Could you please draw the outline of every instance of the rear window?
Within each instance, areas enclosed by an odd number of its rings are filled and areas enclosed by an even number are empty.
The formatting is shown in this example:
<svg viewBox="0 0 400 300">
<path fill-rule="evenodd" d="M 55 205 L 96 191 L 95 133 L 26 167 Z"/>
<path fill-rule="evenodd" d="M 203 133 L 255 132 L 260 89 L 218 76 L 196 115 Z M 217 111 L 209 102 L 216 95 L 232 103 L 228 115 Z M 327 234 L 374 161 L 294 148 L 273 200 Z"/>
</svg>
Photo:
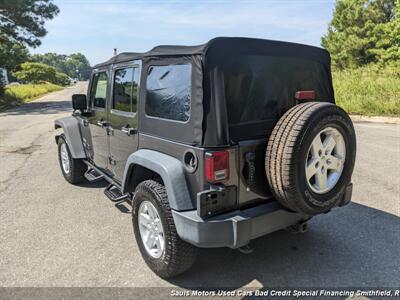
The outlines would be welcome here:
<svg viewBox="0 0 400 300">
<path fill-rule="evenodd" d="M 323 101 L 330 101 L 330 78 L 329 71 L 321 63 L 314 61 L 294 58 L 258 55 L 228 56 L 222 65 L 224 76 L 225 94 L 227 105 L 229 123 L 233 125 L 260 121 L 278 118 L 290 107 L 295 104 L 294 96 L 296 91 L 303 90 L 314 90 L 316 94 L 316 100 Z"/>
<path fill-rule="evenodd" d="M 177 121 L 185 122 L 189 120 L 190 114 L 191 90 L 191 64 L 178 64 L 180 65 L 151 66 L 148 71 L 146 86 L 146 98 L 145 113 L 149 116 Z"/>
</svg>

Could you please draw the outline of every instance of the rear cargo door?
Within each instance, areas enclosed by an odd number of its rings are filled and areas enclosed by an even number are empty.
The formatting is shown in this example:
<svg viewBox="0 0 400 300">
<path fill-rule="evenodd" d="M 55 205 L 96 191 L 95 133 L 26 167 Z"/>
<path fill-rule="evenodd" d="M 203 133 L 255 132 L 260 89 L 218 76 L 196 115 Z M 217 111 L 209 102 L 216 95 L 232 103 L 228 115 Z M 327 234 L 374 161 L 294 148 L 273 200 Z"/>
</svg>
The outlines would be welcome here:
<svg viewBox="0 0 400 300">
<path fill-rule="evenodd" d="M 301 58 L 280 56 L 245 54 L 228 55 L 220 64 L 223 70 L 224 90 L 229 127 L 229 134 L 230 140 L 239 145 L 239 166 L 240 180 L 239 203 L 245 203 L 256 197 L 270 197 L 271 195 L 267 187 L 267 181 L 265 171 L 265 154 L 268 138 L 279 119 L 285 112 L 296 104 L 295 94 L 299 91 L 314 91 L 316 101 L 333 101 L 330 73 L 328 68 L 319 62 Z"/>
</svg>

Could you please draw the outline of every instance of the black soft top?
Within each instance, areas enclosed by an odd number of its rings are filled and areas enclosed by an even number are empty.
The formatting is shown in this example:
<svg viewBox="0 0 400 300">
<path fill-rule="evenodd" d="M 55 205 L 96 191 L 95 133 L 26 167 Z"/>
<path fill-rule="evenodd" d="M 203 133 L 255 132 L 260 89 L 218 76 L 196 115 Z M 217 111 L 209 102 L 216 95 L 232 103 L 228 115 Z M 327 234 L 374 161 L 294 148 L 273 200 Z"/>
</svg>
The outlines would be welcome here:
<svg viewBox="0 0 400 300">
<path fill-rule="evenodd" d="M 165 45 L 157 46 L 147 52 L 140 53 L 134 52 L 124 52 L 114 56 L 108 60 L 102 63 L 95 65 L 94 68 L 98 68 L 100 67 L 118 63 L 151 57 L 172 56 L 184 56 L 191 55 L 202 54 L 207 44 L 196 46 L 185 46 Z"/>
<path fill-rule="evenodd" d="M 191 109 L 189 121 L 185 123 L 179 122 L 172 122 L 156 118 L 150 118 L 146 116 L 145 105 L 139 105 L 139 120 L 142 132 L 159 136 L 175 141 L 208 147 L 221 147 L 229 144 L 233 141 L 264 136 L 272 131 L 277 119 L 273 119 L 237 127 L 233 127 L 228 123 L 227 106 L 224 87 L 224 79 L 225 65 L 231 57 L 260 56 L 294 58 L 319 62 L 325 75 L 321 81 L 326 101 L 334 101 L 334 97 L 332 84 L 329 53 L 321 48 L 293 43 L 250 38 L 219 37 L 211 40 L 204 44 L 195 46 L 176 46 L 170 45 L 158 46 L 145 53 L 121 53 L 102 63 L 98 64 L 93 68 L 107 67 L 111 65 L 136 60 L 142 60 L 142 70 L 144 77 L 149 66 L 183 64 L 190 63 L 192 67 L 191 98 Z M 146 95 L 146 80 L 144 80 L 139 89 L 141 95 Z"/>
<path fill-rule="evenodd" d="M 199 55 L 207 56 L 211 55 L 215 58 L 222 56 L 227 52 L 244 53 L 252 52 L 254 54 L 272 54 L 267 52 L 273 52 L 275 55 L 280 53 L 282 56 L 286 56 L 288 52 L 295 53 L 299 57 L 305 55 L 307 59 L 312 59 L 324 64 L 330 64 L 329 53 L 322 48 L 295 43 L 253 38 L 229 37 L 217 37 L 201 45 L 192 46 L 170 45 L 163 45 L 157 46 L 147 52 L 140 53 L 134 52 L 125 52 L 117 55 L 102 63 L 95 65 L 94 68 L 140 59 L 154 57 L 165 57 Z"/>
</svg>

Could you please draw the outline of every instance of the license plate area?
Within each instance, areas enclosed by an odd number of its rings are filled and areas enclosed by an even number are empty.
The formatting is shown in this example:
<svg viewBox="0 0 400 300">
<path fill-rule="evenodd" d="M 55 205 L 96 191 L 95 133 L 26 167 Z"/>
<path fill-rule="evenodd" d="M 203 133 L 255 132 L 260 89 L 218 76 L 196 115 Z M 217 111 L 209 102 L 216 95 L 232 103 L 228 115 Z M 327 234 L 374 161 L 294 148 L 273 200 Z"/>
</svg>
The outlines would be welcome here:
<svg viewBox="0 0 400 300">
<path fill-rule="evenodd" d="M 231 210 L 235 208 L 237 204 L 237 191 L 236 186 L 232 186 L 224 187 L 217 186 L 213 187 L 209 190 L 204 191 L 197 194 L 197 212 L 200 217 L 204 218 L 213 216 L 218 214 L 224 212 Z"/>
</svg>

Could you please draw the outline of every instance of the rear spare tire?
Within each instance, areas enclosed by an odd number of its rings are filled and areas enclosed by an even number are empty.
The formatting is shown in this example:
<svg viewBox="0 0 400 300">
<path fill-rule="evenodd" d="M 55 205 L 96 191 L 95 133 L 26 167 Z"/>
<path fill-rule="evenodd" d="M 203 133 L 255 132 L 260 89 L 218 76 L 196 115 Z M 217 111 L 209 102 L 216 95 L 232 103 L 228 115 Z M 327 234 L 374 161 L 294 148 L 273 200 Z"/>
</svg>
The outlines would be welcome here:
<svg viewBox="0 0 400 300">
<path fill-rule="evenodd" d="M 355 162 L 356 142 L 354 128 L 350 118 L 344 110 L 331 103 L 308 102 L 294 106 L 283 115 L 275 127 L 269 139 L 266 152 L 265 168 L 269 186 L 275 197 L 282 205 L 291 210 L 311 215 L 327 212 L 340 203 L 346 188 L 350 182 Z"/>
</svg>

